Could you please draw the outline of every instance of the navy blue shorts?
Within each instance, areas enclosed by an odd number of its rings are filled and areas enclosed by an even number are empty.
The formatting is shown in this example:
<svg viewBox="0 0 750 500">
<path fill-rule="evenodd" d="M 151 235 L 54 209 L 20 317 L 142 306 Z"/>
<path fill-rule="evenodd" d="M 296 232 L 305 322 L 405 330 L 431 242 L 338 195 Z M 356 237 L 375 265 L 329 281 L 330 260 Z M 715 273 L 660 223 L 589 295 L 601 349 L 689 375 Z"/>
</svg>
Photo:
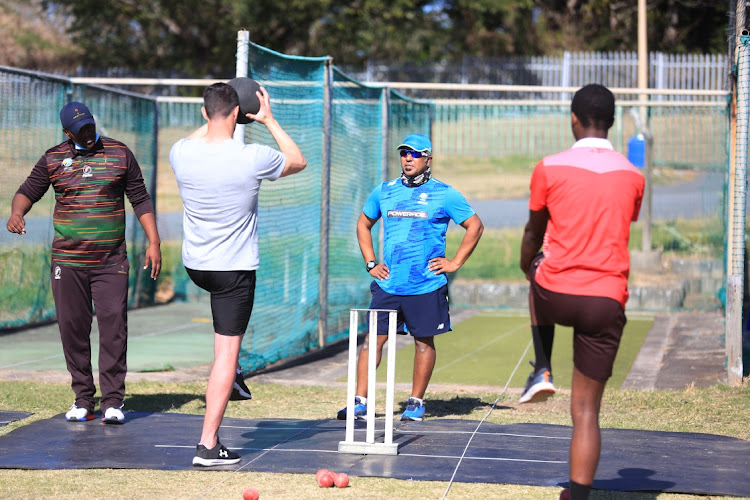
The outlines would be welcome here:
<svg viewBox="0 0 750 500">
<path fill-rule="evenodd" d="M 228 336 L 234 336 L 243 335 L 247 328 L 253 307 L 256 276 L 255 271 L 205 271 L 186 268 L 187 273 L 195 284 L 210 293 L 210 300 L 213 319 L 213 325 L 215 333 Z"/>
<path fill-rule="evenodd" d="M 448 289 L 446 284 L 433 292 L 417 295 L 395 295 L 387 293 L 380 288 L 376 281 L 372 281 L 370 288 L 372 295 L 370 309 L 388 309 L 397 311 L 397 332 L 403 334 L 409 334 L 415 337 L 431 337 L 451 330 L 448 300 Z M 388 335 L 388 313 L 379 312 L 378 317 L 378 335 Z"/>
</svg>

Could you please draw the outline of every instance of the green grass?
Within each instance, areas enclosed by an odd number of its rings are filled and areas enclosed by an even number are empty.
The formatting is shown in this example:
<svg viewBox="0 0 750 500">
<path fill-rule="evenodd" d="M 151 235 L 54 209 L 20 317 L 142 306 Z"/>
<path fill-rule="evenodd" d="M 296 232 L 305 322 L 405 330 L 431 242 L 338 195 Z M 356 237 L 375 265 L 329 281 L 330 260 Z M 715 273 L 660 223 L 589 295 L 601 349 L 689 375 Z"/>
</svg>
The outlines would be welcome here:
<svg viewBox="0 0 750 500">
<path fill-rule="evenodd" d="M 509 282 L 526 282 L 525 276 L 521 271 L 519 265 L 522 228 L 509 228 L 507 229 L 486 229 L 473 253 L 460 269 L 452 275 L 452 279 L 477 280 Z M 446 256 L 454 256 L 465 233 L 464 228 L 454 228 L 447 233 Z"/>
</svg>

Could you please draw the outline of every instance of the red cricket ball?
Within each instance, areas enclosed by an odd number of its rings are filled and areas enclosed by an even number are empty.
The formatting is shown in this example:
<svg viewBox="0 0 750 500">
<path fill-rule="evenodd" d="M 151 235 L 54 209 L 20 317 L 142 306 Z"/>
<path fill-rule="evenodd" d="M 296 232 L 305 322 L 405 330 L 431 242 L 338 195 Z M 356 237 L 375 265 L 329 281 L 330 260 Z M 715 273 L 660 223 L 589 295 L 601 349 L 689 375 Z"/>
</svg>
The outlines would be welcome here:
<svg viewBox="0 0 750 500">
<path fill-rule="evenodd" d="M 250 487 L 250 488 L 245 489 L 243 493 L 243 499 L 246 500 L 258 500 L 259 498 L 259 491 L 255 488 Z"/>
<path fill-rule="evenodd" d="M 347 474 L 343 473 L 337 473 L 334 479 L 334 482 L 335 486 L 339 488 L 343 488 L 347 487 L 349 483 L 349 479 Z"/>
<path fill-rule="evenodd" d="M 321 474 L 317 479 L 318 484 L 320 487 L 327 488 L 333 486 L 334 482 L 334 475 L 330 471 L 326 471 Z"/>
</svg>

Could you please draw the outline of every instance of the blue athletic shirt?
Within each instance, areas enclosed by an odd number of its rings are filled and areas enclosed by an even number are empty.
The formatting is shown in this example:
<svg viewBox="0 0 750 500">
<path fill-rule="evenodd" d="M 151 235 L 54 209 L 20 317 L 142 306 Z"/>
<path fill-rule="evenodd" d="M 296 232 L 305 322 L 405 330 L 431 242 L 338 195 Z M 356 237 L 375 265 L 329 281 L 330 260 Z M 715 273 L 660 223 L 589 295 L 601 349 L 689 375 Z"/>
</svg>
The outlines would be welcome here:
<svg viewBox="0 0 750 500">
<path fill-rule="evenodd" d="M 428 269 L 428 260 L 437 257 L 445 257 L 446 231 L 451 218 L 458 225 L 476 214 L 462 195 L 454 188 L 434 178 L 417 187 L 406 187 L 398 178 L 381 184 L 372 191 L 363 210 L 364 215 L 371 219 L 383 218 L 384 237 L 383 260 L 389 271 L 389 277 L 376 283 L 385 291 L 397 295 L 417 295 L 431 292 L 448 283 L 445 274 L 436 275 Z"/>
</svg>

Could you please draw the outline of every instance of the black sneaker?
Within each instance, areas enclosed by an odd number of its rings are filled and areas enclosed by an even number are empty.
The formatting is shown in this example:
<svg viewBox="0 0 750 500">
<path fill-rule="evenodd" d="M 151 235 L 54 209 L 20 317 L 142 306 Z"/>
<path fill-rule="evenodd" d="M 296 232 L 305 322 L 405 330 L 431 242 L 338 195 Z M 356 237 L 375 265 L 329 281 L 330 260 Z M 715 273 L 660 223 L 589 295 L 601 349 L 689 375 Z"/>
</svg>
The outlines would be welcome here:
<svg viewBox="0 0 750 500">
<path fill-rule="evenodd" d="M 252 399 L 252 396 L 250 390 L 247 386 L 244 381 L 243 375 L 241 373 L 237 373 L 233 385 L 232 391 L 230 395 L 230 400 L 234 401 L 243 400 L 247 400 Z"/>
<path fill-rule="evenodd" d="M 213 449 L 207 449 L 204 445 L 198 444 L 196 448 L 196 454 L 191 463 L 195 466 L 212 466 L 229 465 L 238 463 L 241 459 L 240 455 L 229 450 L 218 441 Z"/>
</svg>

